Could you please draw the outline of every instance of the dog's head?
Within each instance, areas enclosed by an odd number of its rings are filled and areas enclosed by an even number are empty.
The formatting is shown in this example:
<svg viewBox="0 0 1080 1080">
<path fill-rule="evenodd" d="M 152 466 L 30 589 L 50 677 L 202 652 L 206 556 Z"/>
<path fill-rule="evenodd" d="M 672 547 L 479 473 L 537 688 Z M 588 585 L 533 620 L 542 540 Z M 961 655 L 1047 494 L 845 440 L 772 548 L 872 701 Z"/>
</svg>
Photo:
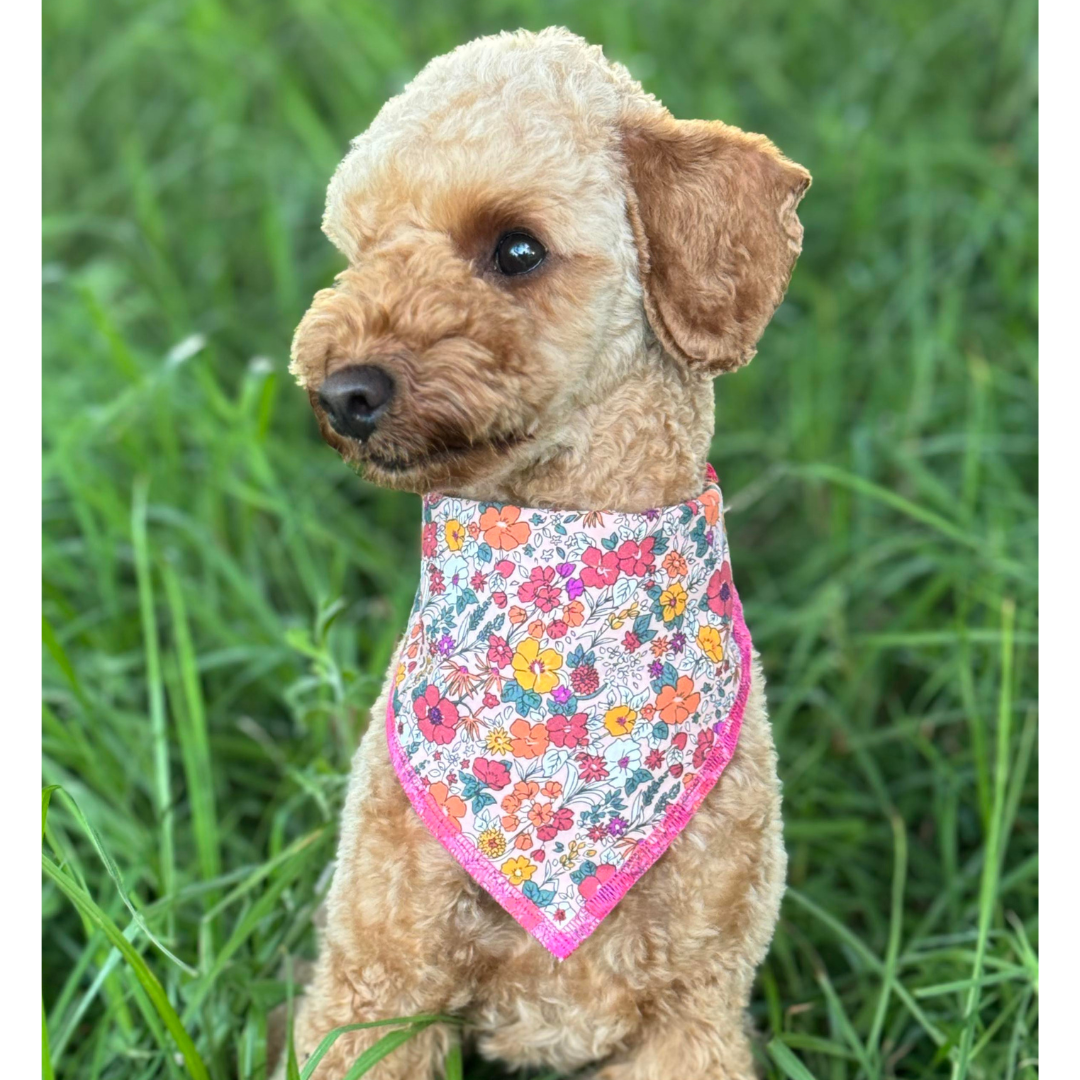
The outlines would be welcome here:
<svg viewBox="0 0 1080 1080">
<path fill-rule="evenodd" d="M 350 261 L 333 286 L 318 293 L 295 334 L 291 369 L 309 394 L 325 439 L 378 483 L 415 490 L 474 490 L 485 481 L 556 453 L 582 408 L 601 404 L 643 359 L 679 367 L 679 384 L 698 392 L 711 376 L 746 364 L 783 294 L 802 241 L 796 209 L 810 174 L 782 156 L 768 140 L 717 122 L 677 121 L 619 65 L 565 30 L 482 38 L 430 63 L 353 144 L 330 184 L 323 229 Z"/>
</svg>

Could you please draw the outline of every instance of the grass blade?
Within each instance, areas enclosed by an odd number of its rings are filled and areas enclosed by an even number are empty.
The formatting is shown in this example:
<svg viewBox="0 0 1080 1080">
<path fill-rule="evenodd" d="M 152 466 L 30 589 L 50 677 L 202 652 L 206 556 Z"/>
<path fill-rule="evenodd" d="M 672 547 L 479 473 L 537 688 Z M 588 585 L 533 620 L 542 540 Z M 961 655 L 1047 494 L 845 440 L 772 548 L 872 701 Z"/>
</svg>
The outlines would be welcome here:
<svg viewBox="0 0 1080 1080">
<path fill-rule="evenodd" d="M 767 1051 L 774 1062 L 788 1080 L 817 1080 L 814 1076 L 796 1056 L 791 1049 L 778 1039 L 774 1037 L 767 1045 Z"/>
<path fill-rule="evenodd" d="M 131 528 L 144 646 L 151 735 L 154 751 L 155 773 L 154 794 L 160 834 L 160 868 L 162 893 L 173 893 L 175 886 L 175 858 L 170 777 L 164 690 L 147 529 L 147 502 L 149 482 L 145 477 L 136 481 L 133 492 L 131 519 Z"/>
<path fill-rule="evenodd" d="M 371 1070 L 377 1063 L 431 1025 L 433 1020 L 414 1024 L 400 1030 L 391 1032 L 384 1036 L 360 1055 L 350 1069 L 345 1074 L 342 1080 L 357 1080 Z"/>
<path fill-rule="evenodd" d="M 344 1025 L 330 1031 L 321 1041 L 309 1058 L 301 1072 L 301 1080 L 309 1080 L 320 1062 L 340 1036 L 350 1032 L 399 1025 L 414 1025 L 419 1024 L 426 1026 L 435 1023 L 462 1024 L 461 1018 L 438 1014 L 421 1014 L 410 1017 L 399 1017 Z"/>
<path fill-rule="evenodd" d="M 1001 673 L 993 799 L 993 805 L 980 888 L 978 931 L 971 979 L 972 983 L 965 1006 L 963 1020 L 964 1024 L 952 1075 L 955 1080 L 967 1080 L 983 984 L 983 973 L 990 927 L 997 901 L 1002 851 L 1005 840 L 1002 828 L 1005 810 L 1010 760 L 1010 738 L 1012 711 L 1012 688 L 1011 684 L 1013 653 L 1012 635 L 1015 618 L 1015 604 L 1010 598 L 1002 602 L 1002 628 Z"/>
<path fill-rule="evenodd" d="M 157 1013 L 176 1043 L 192 1080 L 209 1080 L 209 1074 L 192 1040 L 169 1001 L 161 984 L 143 959 L 112 920 L 93 900 L 89 895 L 43 854 L 42 865 L 45 873 L 69 899 L 84 917 L 102 930 L 109 941 L 121 954 L 146 992 Z"/>
</svg>

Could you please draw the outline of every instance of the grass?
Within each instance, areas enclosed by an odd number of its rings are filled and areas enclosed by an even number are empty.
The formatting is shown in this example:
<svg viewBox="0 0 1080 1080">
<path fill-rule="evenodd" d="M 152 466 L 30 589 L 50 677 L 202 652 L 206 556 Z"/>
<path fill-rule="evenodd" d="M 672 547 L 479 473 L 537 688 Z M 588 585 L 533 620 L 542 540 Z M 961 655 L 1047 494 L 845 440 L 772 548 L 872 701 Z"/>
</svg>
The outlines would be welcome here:
<svg viewBox="0 0 1080 1080">
<path fill-rule="evenodd" d="M 807 243 L 790 291 L 750 369 L 720 381 L 714 460 L 734 509 L 728 520 L 748 619 L 764 659 L 783 778 L 791 889 L 753 1000 L 762 1069 L 773 1080 L 879 1077 L 1030 1078 L 1037 1072 L 1036 551 L 1035 6 L 1032 0 L 991 0 L 693 4 L 285 0 L 52 0 L 45 8 L 44 783 L 54 786 L 43 847 L 44 1012 L 51 1069 L 62 1080 L 263 1077 L 266 1012 L 290 996 L 292 959 L 310 954 L 349 761 L 415 589 L 418 500 L 362 485 L 318 442 L 307 406 L 284 371 L 290 334 L 311 295 L 340 265 L 318 230 L 323 188 L 347 141 L 426 59 L 483 30 L 561 22 L 606 45 L 680 116 L 719 117 L 768 134 L 816 176 L 802 211 Z M 500 1075 L 492 1066 L 454 1055 L 447 1072 L 474 1080 Z"/>
</svg>

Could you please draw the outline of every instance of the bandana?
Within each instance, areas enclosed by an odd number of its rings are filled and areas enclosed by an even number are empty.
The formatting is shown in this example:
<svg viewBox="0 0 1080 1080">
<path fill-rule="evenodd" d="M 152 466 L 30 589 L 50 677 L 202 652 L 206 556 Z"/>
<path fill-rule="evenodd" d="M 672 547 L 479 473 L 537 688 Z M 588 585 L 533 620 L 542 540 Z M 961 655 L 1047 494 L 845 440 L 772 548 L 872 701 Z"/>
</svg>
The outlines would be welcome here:
<svg viewBox="0 0 1080 1080">
<path fill-rule="evenodd" d="M 711 467 L 703 494 L 678 505 L 639 513 L 550 511 L 433 495 L 423 501 L 422 578 L 401 649 L 386 719 L 391 760 L 412 804 L 435 837 L 480 885 L 550 952 L 562 960 L 587 937 L 684 828 L 733 755 L 749 688 L 751 643 L 731 576 L 721 494 Z"/>
</svg>

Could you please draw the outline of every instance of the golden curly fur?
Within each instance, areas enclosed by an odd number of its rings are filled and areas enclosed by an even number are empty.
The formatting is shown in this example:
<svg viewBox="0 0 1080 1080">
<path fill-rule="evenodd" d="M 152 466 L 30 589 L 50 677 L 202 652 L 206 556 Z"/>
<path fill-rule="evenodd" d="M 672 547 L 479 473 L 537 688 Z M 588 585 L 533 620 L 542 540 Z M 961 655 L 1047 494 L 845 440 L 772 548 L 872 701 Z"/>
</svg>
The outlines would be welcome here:
<svg viewBox="0 0 1080 1080">
<path fill-rule="evenodd" d="M 295 335 L 292 370 L 308 391 L 327 441 L 377 483 L 536 506 L 638 510 L 691 497 L 701 486 L 714 418 L 711 376 L 746 363 L 785 289 L 802 240 L 795 209 L 810 177 L 765 139 L 716 122 L 677 121 L 620 66 L 564 29 L 481 38 L 431 62 L 355 142 L 330 183 L 323 229 L 350 261 L 333 288 L 319 292 Z M 737 753 L 680 838 L 575 953 L 560 963 L 522 930 L 446 853 L 412 810 L 390 763 L 383 724 L 372 724 L 356 754 L 319 959 L 298 1016 L 296 1039 L 301 1061 L 334 1026 L 425 1011 L 462 1014 L 482 1053 L 514 1066 L 597 1067 L 602 1080 L 710 1080 L 754 1074 L 743 1009 L 775 926 L 785 875 L 777 765 L 757 662 Z M 333 432 L 317 399 L 324 379 L 348 365 L 376 362 L 393 375 L 396 395 L 366 443 Z M 436 1024 L 391 1055 L 370 1074 L 380 1080 L 436 1077 L 453 1033 Z M 500 277 L 491 258 L 499 237 L 510 228 L 528 230 L 548 249 L 544 264 L 523 278 Z M 341 1036 L 315 1074 L 322 1080 L 339 1077 L 380 1031 Z M 385 687 L 372 715 L 386 713 Z"/>
</svg>

